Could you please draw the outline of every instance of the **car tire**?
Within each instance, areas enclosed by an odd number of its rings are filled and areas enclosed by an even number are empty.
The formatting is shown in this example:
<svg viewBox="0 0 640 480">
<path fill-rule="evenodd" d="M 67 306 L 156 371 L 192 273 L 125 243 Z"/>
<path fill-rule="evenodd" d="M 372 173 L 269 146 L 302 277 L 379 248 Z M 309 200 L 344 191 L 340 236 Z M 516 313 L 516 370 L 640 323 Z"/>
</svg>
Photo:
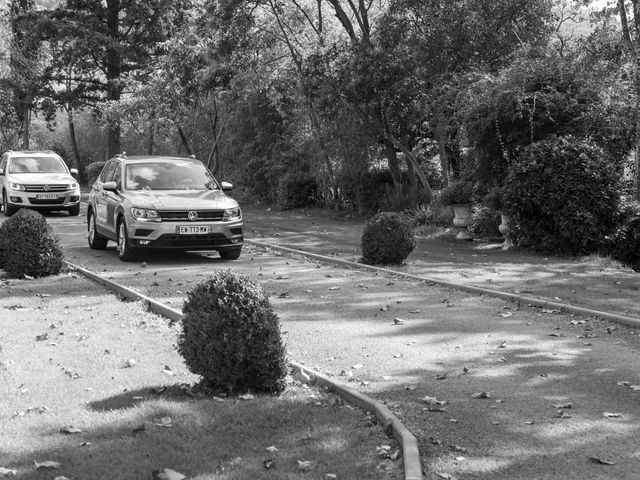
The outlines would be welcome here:
<svg viewBox="0 0 640 480">
<path fill-rule="evenodd" d="M 125 221 L 122 219 L 118 222 L 117 231 L 117 249 L 118 255 L 121 261 L 128 262 L 136 260 L 137 256 L 135 249 L 131 247 L 128 236 L 127 229 Z"/>
<path fill-rule="evenodd" d="M 71 206 L 68 210 L 69 215 L 72 216 L 78 216 L 80 212 L 80 204 L 77 205 L 72 207 Z"/>
<path fill-rule="evenodd" d="M 15 207 L 10 205 L 7 200 L 6 195 L 7 194 L 3 192 L 2 201 L 3 208 L 5 217 L 9 217 L 13 215 L 18 209 Z"/>
<path fill-rule="evenodd" d="M 90 248 L 96 250 L 102 250 L 106 248 L 108 241 L 109 240 L 103 237 L 97 232 L 95 220 L 95 215 L 93 211 L 90 210 L 87 223 L 87 233 L 88 243 Z"/>
<path fill-rule="evenodd" d="M 225 260 L 234 260 L 238 259 L 241 253 L 241 248 L 243 247 L 230 247 L 228 248 L 220 249 L 219 252 L 221 258 Z"/>
</svg>

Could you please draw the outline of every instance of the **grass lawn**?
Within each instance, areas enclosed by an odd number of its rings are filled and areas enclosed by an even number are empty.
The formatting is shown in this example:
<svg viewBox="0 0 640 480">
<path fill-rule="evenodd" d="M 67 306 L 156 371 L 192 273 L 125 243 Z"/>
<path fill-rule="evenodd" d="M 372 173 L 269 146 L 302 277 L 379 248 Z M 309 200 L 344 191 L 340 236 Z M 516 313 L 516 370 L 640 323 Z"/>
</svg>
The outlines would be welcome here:
<svg viewBox="0 0 640 480">
<path fill-rule="evenodd" d="M 221 398 L 192 392 L 191 387 L 198 379 L 189 373 L 174 347 L 179 326 L 170 327 L 167 320 L 145 311 L 140 303 L 123 302 L 84 279 L 66 274 L 45 279 L 25 280 L 0 279 L 0 473 L 14 473 L 14 478 L 27 479 L 131 480 L 156 478 L 154 472 L 167 468 L 183 474 L 187 479 L 324 479 L 402 478 L 401 462 L 385 458 L 378 447 L 390 444 L 392 454 L 398 447 L 367 414 L 342 403 L 338 397 L 291 382 L 281 397 L 257 396 L 253 399 Z"/>
</svg>

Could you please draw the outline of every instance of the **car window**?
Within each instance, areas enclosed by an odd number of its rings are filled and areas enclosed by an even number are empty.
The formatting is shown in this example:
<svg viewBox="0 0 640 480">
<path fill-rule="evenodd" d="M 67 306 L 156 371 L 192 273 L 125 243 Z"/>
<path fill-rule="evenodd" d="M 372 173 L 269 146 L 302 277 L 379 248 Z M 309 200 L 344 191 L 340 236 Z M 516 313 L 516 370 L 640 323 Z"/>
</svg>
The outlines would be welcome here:
<svg viewBox="0 0 640 480">
<path fill-rule="evenodd" d="M 115 161 L 110 161 L 112 162 L 109 162 L 104 166 L 102 171 L 99 177 L 99 182 L 103 183 L 107 182 L 113 171 L 115 167 L 116 163 Z"/>
<path fill-rule="evenodd" d="M 17 174 L 22 173 L 67 173 L 67 169 L 63 161 L 59 157 L 47 156 L 31 156 L 27 157 L 13 157 L 8 164 L 8 169 L 7 173 Z"/>
<path fill-rule="evenodd" d="M 126 166 L 125 189 L 130 190 L 210 190 L 219 189 L 217 182 L 208 170 L 202 164 L 188 161 L 173 161 L 175 162 L 141 163 L 130 164 Z"/>
<path fill-rule="evenodd" d="M 7 154 L 6 154 L 1 157 L 0 158 L 0 170 L 3 170 L 3 174 L 6 166 L 7 158 Z"/>
<path fill-rule="evenodd" d="M 108 181 L 115 181 L 119 189 L 121 186 L 121 168 L 119 163 L 114 161 L 115 167 L 114 169 L 109 176 Z"/>
</svg>

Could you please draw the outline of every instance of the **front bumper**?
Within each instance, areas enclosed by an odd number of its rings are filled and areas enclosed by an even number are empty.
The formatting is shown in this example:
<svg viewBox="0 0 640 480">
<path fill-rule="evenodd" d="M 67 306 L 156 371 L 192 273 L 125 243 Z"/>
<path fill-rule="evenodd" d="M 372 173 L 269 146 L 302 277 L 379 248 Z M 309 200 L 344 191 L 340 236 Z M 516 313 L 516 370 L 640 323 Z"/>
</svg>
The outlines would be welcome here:
<svg viewBox="0 0 640 480">
<path fill-rule="evenodd" d="M 58 210 L 67 209 L 79 205 L 80 201 L 81 195 L 79 190 L 72 190 L 47 194 L 19 190 L 15 190 L 7 188 L 5 192 L 8 204 L 16 208 L 26 208 L 46 210 Z"/>
<path fill-rule="evenodd" d="M 141 222 L 133 220 L 127 221 L 128 235 L 131 246 L 135 248 L 164 249 L 199 250 L 215 250 L 230 247 L 241 247 L 243 243 L 243 221 L 223 222 L 198 222 L 197 227 L 206 227 L 207 233 L 190 234 L 186 233 L 179 233 L 179 227 L 194 226 L 183 222 Z"/>
</svg>

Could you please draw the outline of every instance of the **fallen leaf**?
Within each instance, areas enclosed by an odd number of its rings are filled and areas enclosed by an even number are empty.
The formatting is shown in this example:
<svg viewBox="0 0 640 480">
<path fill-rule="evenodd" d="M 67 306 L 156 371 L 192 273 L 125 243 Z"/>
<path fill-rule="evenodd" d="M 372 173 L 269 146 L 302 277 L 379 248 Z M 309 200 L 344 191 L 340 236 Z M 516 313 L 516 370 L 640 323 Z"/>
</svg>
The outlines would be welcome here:
<svg viewBox="0 0 640 480">
<path fill-rule="evenodd" d="M 395 319 L 394 317 L 394 324 L 397 325 L 403 325 L 405 320 L 396 317 Z"/>
<path fill-rule="evenodd" d="M 72 426 L 67 426 L 60 429 L 60 432 L 64 434 L 71 434 L 82 433 L 82 430 Z"/>
<path fill-rule="evenodd" d="M 560 409 L 567 409 L 572 408 L 572 403 L 570 402 L 565 402 L 567 403 L 556 404 L 552 405 L 553 408 Z"/>
<path fill-rule="evenodd" d="M 64 476 L 57 476 L 53 479 L 56 480 L 71 480 L 68 477 Z"/>
<path fill-rule="evenodd" d="M 130 368 L 136 365 L 137 363 L 138 362 L 134 359 L 130 359 L 125 363 L 124 368 Z"/>
<path fill-rule="evenodd" d="M 153 478 L 159 480 L 182 480 L 186 478 L 186 476 L 180 473 L 168 468 L 164 468 L 164 469 L 160 471 L 158 470 L 153 472 Z"/>
<path fill-rule="evenodd" d="M 274 453 L 278 451 L 277 447 L 273 446 L 270 446 L 265 449 L 265 450 L 271 453 Z"/>
<path fill-rule="evenodd" d="M 307 460 L 298 460 L 297 463 L 299 472 L 300 471 L 305 472 L 311 469 L 312 465 L 312 462 Z"/>
<path fill-rule="evenodd" d="M 501 313 L 498 315 L 504 318 L 507 318 L 512 316 L 515 315 L 511 312 L 506 312 L 505 313 Z"/>
<path fill-rule="evenodd" d="M 462 453 L 467 453 L 467 448 L 466 448 L 454 444 L 450 445 L 451 450 Z"/>
<path fill-rule="evenodd" d="M 554 309 L 542 309 L 541 312 L 547 314 L 551 314 L 560 313 L 560 310 Z"/>
<path fill-rule="evenodd" d="M 380 311 L 388 311 L 390 307 L 388 306 L 390 305 L 386 305 L 382 307 L 381 306 Z"/>
<path fill-rule="evenodd" d="M 165 366 L 161 372 L 168 375 L 175 375 L 175 373 L 169 366 L 165 365 Z"/>
<path fill-rule="evenodd" d="M 61 465 L 59 462 L 54 461 L 50 460 L 40 462 L 34 461 L 35 468 L 38 469 L 45 469 L 49 468 L 54 469 L 60 469 Z"/>
<path fill-rule="evenodd" d="M 499 346 L 498 348 L 506 348 L 507 346 L 507 342 L 505 341 L 503 341 Z"/>
<path fill-rule="evenodd" d="M 351 367 L 351 368 L 357 370 L 361 369 L 365 365 L 361 364 L 356 364 Z"/>
<path fill-rule="evenodd" d="M 273 468 L 274 468 L 275 464 L 273 460 L 274 459 L 267 459 L 262 462 L 264 470 L 269 470 Z"/>
<path fill-rule="evenodd" d="M 444 406 L 447 402 L 443 400 L 438 400 L 436 397 L 426 396 L 421 399 L 421 401 L 430 405 L 440 405 Z"/>
<path fill-rule="evenodd" d="M 616 463 L 615 462 L 603 459 L 599 457 L 593 456 L 589 458 L 592 462 L 604 465 L 613 465 Z"/>
<path fill-rule="evenodd" d="M 241 395 L 237 398 L 244 400 L 253 400 L 255 397 L 251 394 L 247 394 L 249 393 Z"/>
<path fill-rule="evenodd" d="M 472 398 L 477 399 L 482 399 L 491 398 L 491 397 L 489 392 L 483 392 L 477 392 L 472 394 Z"/>
<path fill-rule="evenodd" d="M 340 287 L 338 286 L 333 286 L 335 287 L 330 287 L 329 290 L 332 291 L 340 290 Z"/>
<path fill-rule="evenodd" d="M 605 412 L 603 412 L 603 416 L 609 418 L 619 418 L 623 416 L 621 413 Z"/>
<path fill-rule="evenodd" d="M 445 372 L 444 374 L 440 374 L 435 376 L 436 381 L 437 380 L 441 380 L 446 379 L 448 375 Z"/>
<path fill-rule="evenodd" d="M 325 475 L 324 473 L 322 479 L 325 480 L 337 480 L 337 475 L 333 473 L 326 473 Z"/>
<path fill-rule="evenodd" d="M 172 420 L 172 418 L 168 416 L 163 416 L 155 421 L 155 425 L 160 427 L 169 428 L 173 427 Z"/>
</svg>

